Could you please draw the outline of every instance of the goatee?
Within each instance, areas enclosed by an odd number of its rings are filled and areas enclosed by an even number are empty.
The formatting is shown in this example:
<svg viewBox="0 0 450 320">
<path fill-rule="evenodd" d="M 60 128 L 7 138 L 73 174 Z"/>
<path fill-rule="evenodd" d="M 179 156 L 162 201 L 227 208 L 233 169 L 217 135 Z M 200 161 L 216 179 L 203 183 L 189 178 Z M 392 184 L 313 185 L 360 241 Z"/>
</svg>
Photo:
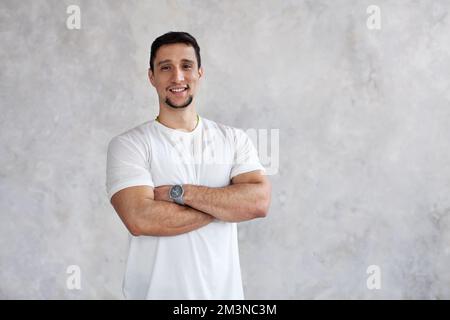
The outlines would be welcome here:
<svg viewBox="0 0 450 320">
<path fill-rule="evenodd" d="M 171 102 L 169 98 L 166 98 L 165 103 L 169 106 L 173 108 L 184 108 L 188 106 L 192 103 L 193 99 L 193 95 L 189 96 L 185 103 L 184 103 L 181 105 L 176 105 L 172 102 Z"/>
</svg>

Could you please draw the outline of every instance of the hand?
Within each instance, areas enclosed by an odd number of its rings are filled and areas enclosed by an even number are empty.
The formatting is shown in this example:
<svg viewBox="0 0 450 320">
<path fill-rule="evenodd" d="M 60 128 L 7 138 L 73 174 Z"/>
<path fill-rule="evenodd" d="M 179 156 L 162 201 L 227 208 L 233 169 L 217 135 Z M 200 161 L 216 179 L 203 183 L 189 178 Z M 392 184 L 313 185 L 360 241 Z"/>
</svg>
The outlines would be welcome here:
<svg viewBox="0 0 450 320">
<path fill-rule="evenodd" d="M 173 202 L 173 201 L 169 196 L 169 191 L 172 186 L 170 185 L 163 185 L 154 188 L 154 200 L 160 201 L 164 201 Z"/>
</svg>

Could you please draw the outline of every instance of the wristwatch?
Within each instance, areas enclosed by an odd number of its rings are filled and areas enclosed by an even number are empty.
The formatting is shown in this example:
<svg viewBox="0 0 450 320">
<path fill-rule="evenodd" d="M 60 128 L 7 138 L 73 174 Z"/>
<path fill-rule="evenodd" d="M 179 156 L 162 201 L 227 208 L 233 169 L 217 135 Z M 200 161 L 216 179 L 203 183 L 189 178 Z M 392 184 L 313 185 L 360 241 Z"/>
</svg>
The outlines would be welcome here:
<svg viewBox="0 0 450 320">
<path fill-rule="evenodd" d="M 178 204 L 183 205 L 184 205 L 183 197 L 184 193 L 184 190 L 182 185 L 174 185 L 170 188 L 169 193 L 169 198 L 171 199 Z"/>
</svg>

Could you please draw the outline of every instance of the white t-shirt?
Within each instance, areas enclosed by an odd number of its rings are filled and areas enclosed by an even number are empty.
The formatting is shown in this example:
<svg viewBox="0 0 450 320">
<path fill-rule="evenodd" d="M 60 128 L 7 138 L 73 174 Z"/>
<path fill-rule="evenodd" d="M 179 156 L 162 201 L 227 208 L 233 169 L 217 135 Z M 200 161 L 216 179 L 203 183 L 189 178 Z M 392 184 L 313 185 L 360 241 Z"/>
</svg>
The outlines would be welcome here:
<svg viewBox="0 0 450 320">
<path fill-rule="evenodd" d="M 192 132 L 185 132 L 169 128 L 154 120 L 147 122 L 113 138 L 108 146 L 106 187 L 109 199 L 120 190 L 132 186 L 145 185 L 156 187 L 161 185 L 192 184 L 213 187 L 223 187 L 229 185 L 233 176 L 256 170 L 265 171 L 259 160 L 256 149 L 246 133 L 242 130 L 219 124 L 201 117 L 198 124 Z M 134 299 L 244 299 L 241 276 L 236 223 L 223 222 L 217 219 L 207 225 L 196 230 L 175 236 L 130 236 L 130 246 L 123 286 L 125 298 Z"/>
</svg>

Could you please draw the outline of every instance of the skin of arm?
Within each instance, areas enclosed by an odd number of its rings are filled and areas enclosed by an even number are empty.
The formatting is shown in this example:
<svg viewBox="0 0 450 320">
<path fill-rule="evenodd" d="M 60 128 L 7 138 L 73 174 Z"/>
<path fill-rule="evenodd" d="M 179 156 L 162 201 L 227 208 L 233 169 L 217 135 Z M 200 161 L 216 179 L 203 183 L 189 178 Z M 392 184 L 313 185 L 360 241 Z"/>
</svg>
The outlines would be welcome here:
<svg viewBox="0 0 450 320">
<path fill-rule="evenodd" d="M 258 170 L 250 172 L 241 174 L 234 177 L 229 186 L 217 188 L 187 184 L 183 185 L 185 192 L 183 198 L 186 205 L 193 208 L 210 215 L 220 220 L 230 222 L 239 222 L 267 216 L 271 200 L 271 186 L 267 177 Z M 156 187 L 154 191 L 155 199 L 170 202 L 169 193 L 170 185 Z"/>
<path fill-rule="evenodd" d="M 121 219 L 131 234 L 135 236 L 145 235 L 148 236 L 172 236 L 188 232 L 202 227 L 213 221 L 215 217 L 186 206 L 182 206 L 172 202 L 161 201 L 155 200 L 154 193 L 154 188 L 147 186 L 135 186 L 121 190 L 113 195 L 111 199 L 111 203 Z"/>
</svg>

